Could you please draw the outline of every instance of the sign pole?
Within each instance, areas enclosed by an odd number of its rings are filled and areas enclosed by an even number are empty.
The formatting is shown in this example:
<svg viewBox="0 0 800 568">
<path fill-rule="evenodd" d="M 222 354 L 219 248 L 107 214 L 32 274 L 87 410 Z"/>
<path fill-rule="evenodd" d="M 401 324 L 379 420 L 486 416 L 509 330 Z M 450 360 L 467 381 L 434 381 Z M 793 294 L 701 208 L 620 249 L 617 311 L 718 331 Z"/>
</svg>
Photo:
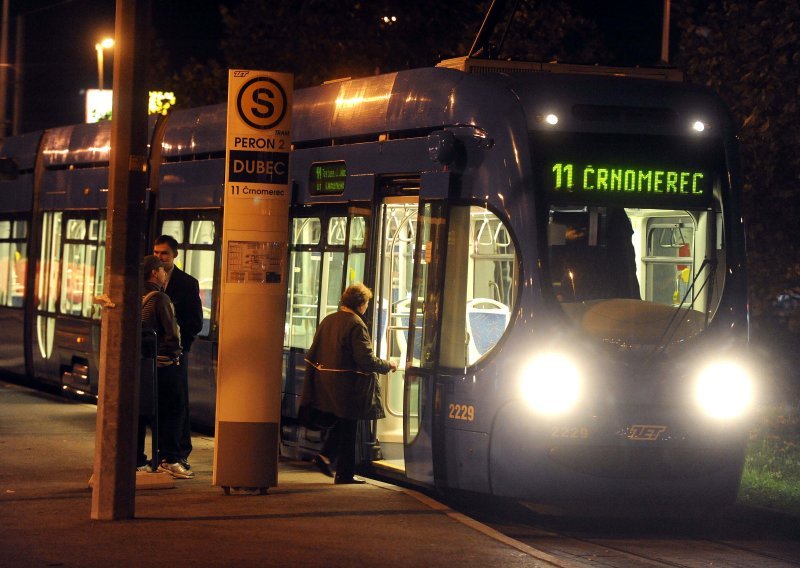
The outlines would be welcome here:
<svg viewBox="0 0 800 568">
<path fill-rule="evenodd" d="M 293 79 L 291 74 L 246 70 L 229 70 L 229 82 L 221 285 L 220 298 L 215 445 L 213 484 L 223 487 L 226 494 L 233 488 L 257 489 L 262 494 L 277 483 L 279 439 L 282 352 L 286 295 L 286 256 L 288 237 L 290 128 Z"/>
<path fill-rule="evenodd" d="M 147 116 L 145 80 L 149 44 L 145 38 L 150 25 L 151 0 L 117 0 L 115 36 L 118 48 L 114 64 L 114 116 L 111 126 L 111 157 L 109 171 L 108 217 L 105 276 L 105 291 L 114 301 L 106 304 L 102 314 L 99 386 L 91 518 L 97 520 L 111 520 L 133 518 L 135 510 L 135 458 L 140 350 L 140 305 L 142 285 L 141 268 L 147 172 Z"/>
</svg>

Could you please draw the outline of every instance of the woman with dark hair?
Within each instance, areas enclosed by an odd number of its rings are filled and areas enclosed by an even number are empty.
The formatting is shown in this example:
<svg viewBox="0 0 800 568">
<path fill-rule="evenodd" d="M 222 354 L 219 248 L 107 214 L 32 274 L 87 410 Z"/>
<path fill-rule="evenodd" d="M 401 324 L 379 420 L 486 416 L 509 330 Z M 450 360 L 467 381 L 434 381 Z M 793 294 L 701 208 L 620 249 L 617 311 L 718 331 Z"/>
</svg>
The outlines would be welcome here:
<svg viewBox="0 0 800 568">
<path fill-rule="evenodd" d="M 357 420 L 371 418 L 374 412 L 376 382 L 374 374 L 395 371 L 397 364 L 375 357 L 367 328 L 362 319 L 373 293 L 363 284 L 357 283 L 348 287 L 341 296 L 339 310 L 325 317 L 317 328 L 313 342 L 306 355 L 306 370 L 301 403 L 301 416 L 320 414 L 331 416 L 333 424 L 321 451 L 314 459 L 315 464 L 325 475 L 332 476 L 330 456 L 336 456 L 335 484 L 364 483 L 354 476 Z"/>
</svg>

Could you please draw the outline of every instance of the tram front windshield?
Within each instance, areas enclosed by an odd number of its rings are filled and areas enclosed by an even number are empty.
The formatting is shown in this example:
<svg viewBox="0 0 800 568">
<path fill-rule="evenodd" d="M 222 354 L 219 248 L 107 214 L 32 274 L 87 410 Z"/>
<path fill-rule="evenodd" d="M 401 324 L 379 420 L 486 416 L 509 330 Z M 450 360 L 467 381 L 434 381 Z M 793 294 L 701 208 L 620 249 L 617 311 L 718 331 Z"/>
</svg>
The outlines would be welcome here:
<svg viewBox="0 0 800 568">
<path fill-rule="evenodd" d="M 587 145 L 563 137 L 557 151 L 573 151 L 573 155 L 547 156 L 541 170 L 546 192 L 548 270 L 553 294 L 567 316 L 588 335 L 621 348 L 684 343 L 703 331 L 715 315 L 724 283 L 725 265 L 724 231 L 720 200 L 722 179 L 711 143 L 689 145 L 695 154 L 670 153 L 671 160 L 649 158 L 665 154 L 665 148 L 675 148 L 681 145 L 655 137 L 635 140 L 635 151 L 627 138 L 622 146 L 611 136 L 597 141 L 604 152 L 589 152 L 589 158 L 576 158 Z"/>
</svg>

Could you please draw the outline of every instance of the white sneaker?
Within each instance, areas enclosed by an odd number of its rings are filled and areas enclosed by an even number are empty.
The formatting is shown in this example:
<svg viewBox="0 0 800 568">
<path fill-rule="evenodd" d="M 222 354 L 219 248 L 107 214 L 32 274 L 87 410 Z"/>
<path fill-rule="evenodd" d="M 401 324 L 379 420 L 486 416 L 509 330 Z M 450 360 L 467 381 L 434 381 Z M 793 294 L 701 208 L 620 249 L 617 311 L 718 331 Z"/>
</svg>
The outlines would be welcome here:
<svg viewBox="0 0 800 568">
<path fill-rule="evenodd" d="M 158 471 L 169 473 L 173 478 L 180 479 L 189 479 L 195 476 L 194 472 L 186 468 L 180 462 L 170 463 L 166 461 L 162 461 L 158 468 Z"/>
</svg>

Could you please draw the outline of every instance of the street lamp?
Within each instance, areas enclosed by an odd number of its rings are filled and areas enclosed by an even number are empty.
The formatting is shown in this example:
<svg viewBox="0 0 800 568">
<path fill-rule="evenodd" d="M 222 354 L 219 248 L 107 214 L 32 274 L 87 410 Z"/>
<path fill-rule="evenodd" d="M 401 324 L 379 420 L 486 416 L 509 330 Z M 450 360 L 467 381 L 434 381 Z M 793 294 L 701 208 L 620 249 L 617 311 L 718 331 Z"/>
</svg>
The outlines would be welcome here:
<svg viewBox="0 0 800 568">
<path fill-rule="evenodd" d="M 114 45 L 114 39 L 110 38 L 105 38 L 100 42 L 95 45 L 97 53 L 98 68 L 99 82 L 99 89 L 102 90 L 104 89 L 103 74 L 103 70 L 104 66 L 103 61 L 103 53 L 105 49 L 111 49 Z"/>
</svg>

